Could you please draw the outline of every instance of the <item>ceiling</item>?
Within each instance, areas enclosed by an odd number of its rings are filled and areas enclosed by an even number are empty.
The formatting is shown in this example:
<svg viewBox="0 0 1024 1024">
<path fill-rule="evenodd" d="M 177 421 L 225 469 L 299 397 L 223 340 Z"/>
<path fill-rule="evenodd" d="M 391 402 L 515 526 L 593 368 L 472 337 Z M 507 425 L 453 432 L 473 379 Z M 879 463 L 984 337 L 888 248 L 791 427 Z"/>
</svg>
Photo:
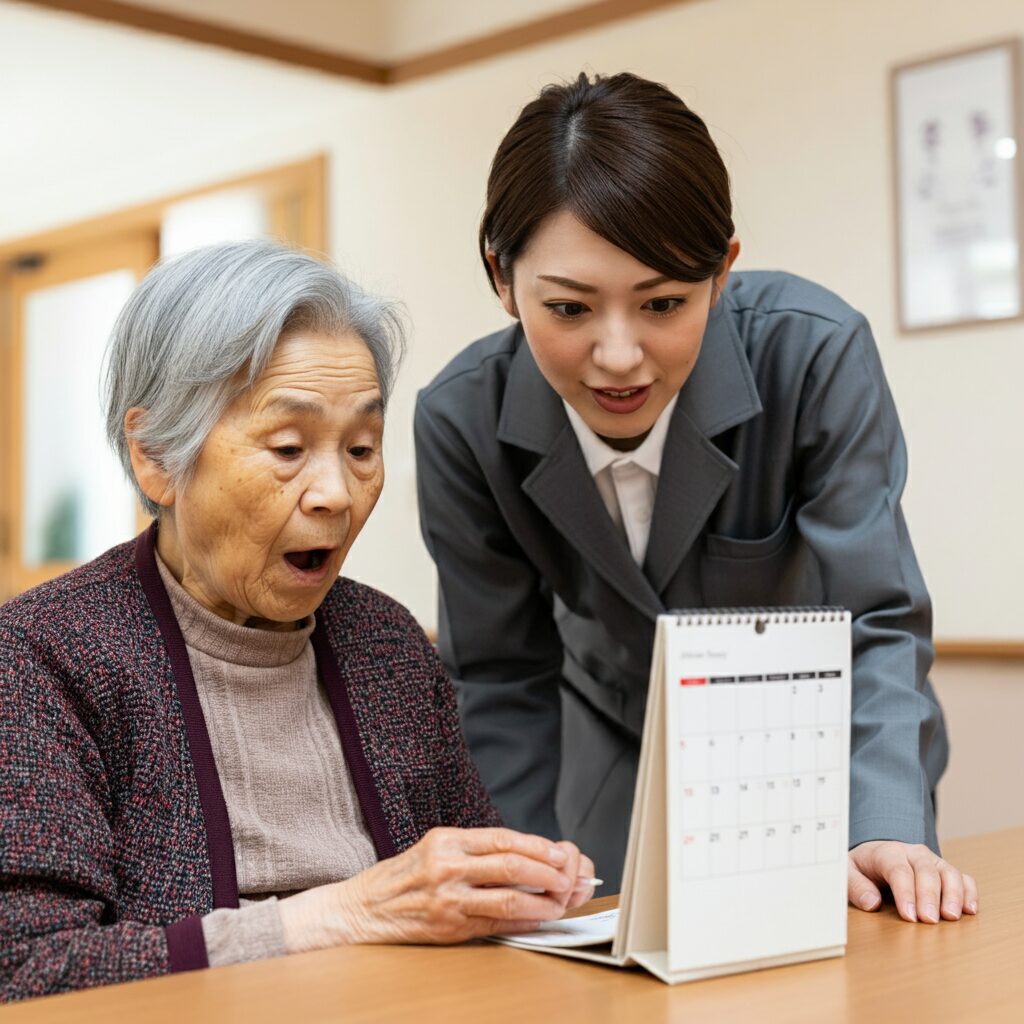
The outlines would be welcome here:
<svg viewBox="0 0 1024 1024">
<path fill-rule="evenodd" d="M 286 0 L 130 0 L 20 0 L 25 3 L 235 50 L 383 85 L 396 84 L 584 30 L 659 7 L 690 0 Z"/>
</svg>

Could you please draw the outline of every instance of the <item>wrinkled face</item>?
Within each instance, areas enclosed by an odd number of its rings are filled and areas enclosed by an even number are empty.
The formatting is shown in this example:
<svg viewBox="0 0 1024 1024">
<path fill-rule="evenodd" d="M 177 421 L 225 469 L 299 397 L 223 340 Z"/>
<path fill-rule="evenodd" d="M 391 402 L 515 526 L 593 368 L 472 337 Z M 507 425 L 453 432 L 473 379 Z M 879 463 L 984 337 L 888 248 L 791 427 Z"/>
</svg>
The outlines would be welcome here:
<svg viewBox="0 0 1024 1024">
<path fill-rule="evenodd" d="M 530 350 L 547 381 L 594 432 L 619 449 L 636 448 L 689 376 L 698 357 L 716 286 L 724 286 L 729 266 L 719 276 L 696 283 L 672 281 L 588 229 L 568 211 L 552 214 L 541 224 L 514 265 L 512 286 L 499 284 L 499 293 L 507 310 L 521 320 Z"/>
<path fill-rule="evenodd" d="M 384 480 L 382 453 L 383 412 L 377 375 L 371 354 L 359 336 L 328 337 L 299 333 L 280 340 L 269 365 L 252 388 L 233 401 L 208 437 L 191 478 L 176 496 L 172 512 L 177 564 L 185 590 L 220 616 L 248 626 L 292 623 L 309 615 L 319 606 L 339 572 L 346 555 L 378 499 Z"/>
</svg>

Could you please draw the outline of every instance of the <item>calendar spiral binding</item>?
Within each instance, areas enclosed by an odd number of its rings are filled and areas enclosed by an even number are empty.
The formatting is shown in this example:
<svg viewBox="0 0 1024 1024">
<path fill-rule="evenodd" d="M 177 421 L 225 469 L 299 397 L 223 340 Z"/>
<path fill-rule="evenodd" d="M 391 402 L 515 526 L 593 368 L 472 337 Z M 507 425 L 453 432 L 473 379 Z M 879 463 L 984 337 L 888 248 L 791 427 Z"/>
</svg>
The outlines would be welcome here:
<svg viewBox="0 0 1024 1024">
<path fill-rule="evenodd" d="M 848 613 L 847 609 L 837 606 L 797 606 L 793 607 L 749 607 L 686 609 L 673 609 L 670 614 L 676 616 L 677 625 L 697 626 L 710 625 L 755 625 L 842 621 Z"/>
</svg>

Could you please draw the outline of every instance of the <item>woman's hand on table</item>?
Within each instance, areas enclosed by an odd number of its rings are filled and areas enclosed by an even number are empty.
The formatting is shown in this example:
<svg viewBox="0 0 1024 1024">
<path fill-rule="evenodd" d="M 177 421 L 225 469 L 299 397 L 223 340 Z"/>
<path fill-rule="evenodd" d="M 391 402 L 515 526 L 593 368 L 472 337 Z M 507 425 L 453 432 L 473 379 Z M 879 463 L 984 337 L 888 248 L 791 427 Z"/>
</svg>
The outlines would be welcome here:
<svg viewBox="0 0 1024 1024">
<path fill-rule="evenodd" d="M 849 852 L 848 873 L 848 899 L 851 904 L 867 911 L 877 910 L 882 904 L 881 885 L 889 885 L 900 917 L 912 922 L 938 923 L 940 919 L 957 921 L 962 913 L 976 914 L 978 910 L 978 888 L 973 878 L 961 872 L 925 846 L 892 841 L 869 841 L 855 847 Z"/>
<path fill-rule="evenodd" d="M 557 842 L 503 828 L 435 828 L 407 851 L 379 863 L 343 882 L 316 887 L 280 901 L 286 949 L 295 952 L 353 943 L 413 943 L 452 944 L 491 934 L 534 930 L 541 921 L 554 920 L 593 897 L 593 887 L 577 883 L 594 875 L 594 864 L 570 842 Z"/>
</svg>

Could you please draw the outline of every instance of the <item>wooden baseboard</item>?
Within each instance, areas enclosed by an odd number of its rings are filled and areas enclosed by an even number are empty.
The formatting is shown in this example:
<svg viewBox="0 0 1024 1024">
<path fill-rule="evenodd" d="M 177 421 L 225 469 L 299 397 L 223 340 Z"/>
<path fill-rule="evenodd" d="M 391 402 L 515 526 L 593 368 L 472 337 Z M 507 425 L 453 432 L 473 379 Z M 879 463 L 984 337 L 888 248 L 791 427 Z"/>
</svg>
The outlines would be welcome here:
<svg viewBox="0 0 1024 1024">
<path fill-rule="evenodd" d="M 935 639 L 934 645 L 937 658 L 976 659 L 1024 660 L 1024 642 L 1004 640 L 971 640 Z"/>
<path fill-rule="evenodd" d="M 959 659 L 975 659 L 1024 660 L 1024 642 L 1014 641 L 992 641 L 948 640 L 936 639 L 934 643 L 936 658 Z M 435 631 L 428 631 L 427 635 L 431 642 L 437 644 L 437 635 Z"/>
</svg>

